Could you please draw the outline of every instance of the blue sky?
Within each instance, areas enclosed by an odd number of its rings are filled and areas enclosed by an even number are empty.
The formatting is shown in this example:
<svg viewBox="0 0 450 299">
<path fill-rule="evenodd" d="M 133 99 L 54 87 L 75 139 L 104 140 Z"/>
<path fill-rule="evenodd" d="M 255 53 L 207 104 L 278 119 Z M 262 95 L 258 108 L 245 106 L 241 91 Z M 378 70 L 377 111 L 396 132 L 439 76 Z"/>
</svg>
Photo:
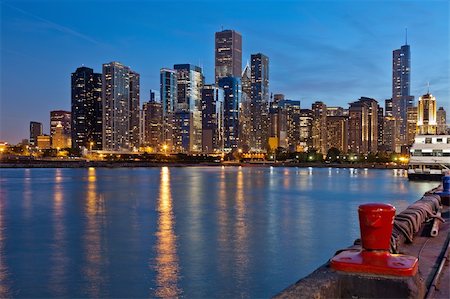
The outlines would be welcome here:
<svg viewBox="0 0 450 299">
<path fill-rule="evenodd" d="M 301 100 L 301 108 L 308 108 L 314 100 L 320 100 L 331 106 L 344 106 L 362 96 L 372 97 L 382 102 L 391 96 L 392 51 L 405 43 L 405 28 L 408 27 L 408 42 L 411 46 L 412 64 L 412 94 L 417 98 L 427 90 L 426 83 L 430 81 L 431 91 L 437 98 L 438 104 L 450 112 L 449 45 L 450 1 L 193 1 L 7 1 L 1 0 L 1 76 L 0 139 L 15 143 L 28 136 L 29 120 L 44 122 L 44 134 L 49 132 L 49 110 L 70 109 L 70 73 L 83 64 L 100 73 L 102 63 L 119 60 L 141 74 L 141 103 L 148 100 L 150 88 L 159 91 L 159 69 L 179 63 L 192 63 L 203 67 L 207 83 L 214 81 L 214 32 L 224 29 L 235 29 L 243 35 L 243 63 L 247 61 L 252 53 L 262 52 L 270 57 L 270 92 L 283 93 L 290 99 Z"/>
</svg>

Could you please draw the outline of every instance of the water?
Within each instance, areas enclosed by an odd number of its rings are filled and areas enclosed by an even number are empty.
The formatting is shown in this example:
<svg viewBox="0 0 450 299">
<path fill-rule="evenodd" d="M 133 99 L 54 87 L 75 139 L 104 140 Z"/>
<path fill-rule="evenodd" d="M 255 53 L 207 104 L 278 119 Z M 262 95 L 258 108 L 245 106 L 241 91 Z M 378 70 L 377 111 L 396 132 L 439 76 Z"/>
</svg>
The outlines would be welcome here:
<svg viewBox="0 0 450 299">
<path fill-rule="evenodd" d="M 359 236 L 357 205 L 367 202 L 387 202 L 395 205 L 400 212 L 438 183 L 409 182 L 399 171 L 387 170 L 348 169 L 204 167 L 162 168 L 87 169 L 0 169 L 0 297 L 164 297 L 183 296 L 191 298 L 232 297 L 270 297 L 324 263 L 337 250 L 349 245 Z"/>
</svg>

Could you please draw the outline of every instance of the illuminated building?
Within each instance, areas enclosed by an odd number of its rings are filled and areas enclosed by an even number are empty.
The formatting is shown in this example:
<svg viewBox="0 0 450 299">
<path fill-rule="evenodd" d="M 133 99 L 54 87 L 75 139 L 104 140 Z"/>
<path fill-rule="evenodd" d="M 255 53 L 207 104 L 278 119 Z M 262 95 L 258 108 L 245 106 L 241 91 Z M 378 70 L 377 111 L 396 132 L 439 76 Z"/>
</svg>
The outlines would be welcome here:
<svg viewBox="0 0 450 299">
<path fill-rule="evenodd" d="M 343 116 L 344 114 L 344 108 L 340 107 L 326 107 L 326 115 L 329 116 Z"/>
<path fill-rule="evenodd" d="M 139 101 L 139 84 L 140 78 L 139 74 L 133 71 L 127 66 L 125 66 L 118 62 L 103 63 L 102 84 L 103 116 L 103 149 L 114 151 L 130 151 L 139 146 L 139 110 L 140 106 Z"/>
<path fill-rule="evenodd" d="M 102 126 L 103 122 L 102 107 L 102 87 L 101 74 L 94 73 L 93 69 L 86 67 L 81 67 L 71 74 L 71 142 L 73 148 L 85 148 L 98 150 L 102 148 Z"/>
<path fill-rule="evenodd" d="M 251 84 L 250 121 L 251 127 L 250 131 L 249 144 L 251 151 L 266 151 L 268 139 L 268 121 L 269 123 L 268 114 L 269 92 L 269 58 L 263 54 L 259 53 L 251 55 Z"/>
<path fill-rule="evenodd" d="M 300 136 L 300 147 L 303 151 L 307 151 L 313 147 L 312 137 L 313 117 L 313 111 L 309 109 L 301 109 L 300 112 L 300 132 L 299 130 Z M 300 150 L 295 149 L 299 152 Z"/>
<path fill-rule="evenodd" d="M 418 105 L 417 114 L 417 118 L 418 134 L 422 135 L 429 134 L 436 134 L 437 130 L 436 111 L 436 99 L 432 94 L 428 93 L 419 98 Z"/>
<path fill-rule="evenodd" d="M 212 85 L 204 85 L 202 92 L 202 153 L 209 153 L 220 152 L 223 150 L 224 138 L 224 128 L 223 124 L 224 120 L 224 96 L 223 89 Z"/>
<path fill-rule="evenodd" d="M 312 146 L 319 152 L 323 154 L 327 154 L 327 136 L 326 129 L 327 107 L 323 102 L 317 101 L 312 104 L 313 119 L 312 134 Z"/>
<path fill-rule="evenodd" d="M 215 33 L 215 82 L 217 86 L 221 78 L 230 76 L 233 77 L 240 77 L 242 69 L 242 38 L 241 34 L 233 30 L 223 30 L 223 31 Z"/>
<path fill-rule="evenodd" d="M 410 95 L 410 47 L 405 41 L 405 45 L 401 46 L 401 48 L 393 51 L 392 72 L 392 106 L 393 116 L 396 120 L 395 137 L 394 135 L 395 141 L 394 148 L 398 153 L 402 145 L 407 145 L 407 108 L 413 106 L 414 97 Z"/>
<path fill-rule="evenodd" d="M 155 150 L 159 148 L 163 145 L 163 133 L 162 126 L 163 122 L 162 105 L 161 103 L 156 101 L 155 97 L 153 92 L 150 92 L 150 101 L 143 104 L 144 128 L 144 145 L 151 147 Z"/>
<path fill-rule="evenodd" d="M 349 112 L 348 135 L 348 147 L 351 152 L 360 154 L 375 153 L 378 151 L 378 102 L 370 98 L 362 97 L 357 101 L 350 104 Z"/>
<path fill-rule="evenodd" d="M 62 124 L 58 123 L 54 129 L 54 131 L 51 137 L 51 147 L 57 149 L 69 148 L 71 146 L 70 137 L 66 134 L 64 132 L 64 128 Z"/>
<path fill-rule="evenodd" d="M 446 112 L 443 107 L 439 107 L 439 108 L 436 113 L 437 121 L 437 134 L 449 134 L 447 133 L 446 116 Z"/>
<path fill-rule="evenodd" d="M 241 85 L 242 83 L 242 93 L 240 106 L 239 119 L 239 127 L 240 125 L 239 134 L 239 147 L 243 149 L 246 153 L 250 148 L 250 138 L 252 125 L 251 120 L 251 69 L 249 64 L 247 64 L 242 74 Z"/>
<path fill-rule="evenodd" d="M 202 131 L 201 108 L 201 92 L 203 87 L 204 81 L 202 70 L 200 67 L 189 64 L 175 64 L 174 68 L 177 74 L 177 95 L 176 112 L 185 112 L 189 114 L 187 118 L 183 113 L 179 113 L 177 117 L 184 116 L 175 121 L 178 122 L 183 118 L 183 124 L 188 126 L 181 130 L 175 126 L 173 135 L 182 133 L 184 136 L 176 136 L 176 140 L 184 140 L 181 144 L 184 152 L 196 153 L 202 151 Z"/>
<path fill-rule="evenodd" d="M 224 116 L 223 125 L 223 130 L 224 150 L 229 151 L 233 150 L 238 148 L 239 142 L 239 106 L 240 104 L 242 91 L 240 78 L 234 77 L 222 77 L 218 83 L 219 87 L 223 88 L 224 99 L 223 104 L 223 112 Z"/>
<path fill-rule="evenodd" d="M 395 152 L 395 138 L 396 120 L 393 114 L 393 110 L 392 99 L 385 99 L 385 114 L 383 120 L 383 128 L 382 145 L 380 148 L 380 150 L 388 152 Z"/>
<path fill-rule="evenodd" d="M 179 110 L 174 112 L 173 119 L 173 146 L 174 152 L 183 153 L 189 153 L 190 145 L 191 147 L 190 141 L 191 121 L 190 112 L 188 111 Z"/>
<path fill-rule="evenodd" d="M 63 134 L 70 138 L 71 134 L 71 112 L 67 111 L 60 110 L 56 110 L 54 111 L 50 111 L 50 135 L 53 136 L 55 132 L 56 126 L 61 123 L 63 130 Z"/>
<path fill-rule="evenodd" d="M 174 119 L 173 119 L 175 108 L 177 101 L 177 74 L 175 70 L 164 68 L 160 69 L 160 97 L 162 106 L 163 128 L 162 126 L 163 134 L 163 141 L 167 146 L 171 150 L 173 150 L 173 128 L 172 128 Z"/>
<path fill-rule="evenodd" d="M 326 124 L 327 130 L 326 129 L 327 137 L 327 151 L 324 153 L 327 153 L 330 148 L 336 148 L 342 153 L 346 153 L 348 146 L 348 118 L 344 116 L 327 116 L 326 120 Z"/>
<path fill-rule="evenodd" d="M 407 139 L 408 145 L 412 145 L 414 143 L 414 139 L 417 133 L 417 125 L 418 115 L 417 111 L 418 111 L 417 107 L 408 107 L 407 112 Z"/>
<path fill-rule="evenodd" d="M 36 137 L 37 142 L 36 143 L 37 147 L 40 149 L 50 149 L 51 147 L 51 137 L 48 135 L 40 135 Z"/>
<path fill-rule="evenodd" d="M 43 128 L 42 123 L 33 121 L 31 121 L 30 124 L 30 137 L 29 141 L 30 145 L 37 146 L 37 136 L 39 136 L 43 134 Z"/>
</svg>

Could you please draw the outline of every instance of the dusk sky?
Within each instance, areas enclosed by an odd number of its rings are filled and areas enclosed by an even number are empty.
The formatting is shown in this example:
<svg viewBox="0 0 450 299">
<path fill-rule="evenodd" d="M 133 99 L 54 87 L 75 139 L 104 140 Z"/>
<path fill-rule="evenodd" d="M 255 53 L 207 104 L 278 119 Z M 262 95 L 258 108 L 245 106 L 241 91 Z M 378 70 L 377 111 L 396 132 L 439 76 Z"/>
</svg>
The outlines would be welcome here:
<svg viewBox="0 0 450 299">
<path fill-rule="evenodd" d="M 270 93 L 285 93 L 287 98 L 301 101 L 302 108 L 310 108 L 313 101 L 320 100 L 331 106 L 339 105 L 348 108 L 348 103 L 364 96 L 375 98 L 384 106 L 384 100 L 391 97 L 392 51 L 405 43 L 405 28 L 408 28 L 408 42 L 411 46 L 411 93 L 417 98 L 425 92 L 429 81 L 431 93 L 436 96 L 439 106 L 444 106 L 450 115 L 449 40 L 449 27 L 450 1 L 436 1 L 172 1 L 1 1 L 1 79 L 0 140 L 16 143 L 29 136 L 29 121 L 38 121 L 44 123 L 44 133 L 49 134 L 49 110 L 70 110 L 70 74 L 82 64 L 100 73 L 102 64 L 111 61 L 119 61 L 141 74 L 141 104 L 149 99 L 149 89 L 159 91 L 159 69 L 181 63 L 197 64 L 203 68 L 206 83 L 214 82 L 214 33 L 222 29 L 234 29 L 243 35 L 243 68 L 252 53 L 262 52 L 270 58 Z"/>
</svg>

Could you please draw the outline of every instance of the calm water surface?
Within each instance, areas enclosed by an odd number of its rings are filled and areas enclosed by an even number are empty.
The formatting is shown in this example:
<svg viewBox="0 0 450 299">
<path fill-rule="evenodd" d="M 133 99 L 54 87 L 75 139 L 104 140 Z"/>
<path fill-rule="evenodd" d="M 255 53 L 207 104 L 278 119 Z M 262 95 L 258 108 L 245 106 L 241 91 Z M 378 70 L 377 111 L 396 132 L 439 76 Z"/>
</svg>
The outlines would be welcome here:
<svg viewBox="0 0 450 299">
<path fill-rule="evenodd" d="M 335 251 L 351 244 L 359 235 L 357 205 L 367 202 L 392 202 L 400 211 L 438 183 L 410 182 L 396 170 L 343 169 L 198 167 L 164 168 L 88 169 L 0 169 L 0 297 L 161 297 L 182 296 L 191 298 L 220 297 L 269 297 L 310 272 L 330 258 Z"/>
</svg>

